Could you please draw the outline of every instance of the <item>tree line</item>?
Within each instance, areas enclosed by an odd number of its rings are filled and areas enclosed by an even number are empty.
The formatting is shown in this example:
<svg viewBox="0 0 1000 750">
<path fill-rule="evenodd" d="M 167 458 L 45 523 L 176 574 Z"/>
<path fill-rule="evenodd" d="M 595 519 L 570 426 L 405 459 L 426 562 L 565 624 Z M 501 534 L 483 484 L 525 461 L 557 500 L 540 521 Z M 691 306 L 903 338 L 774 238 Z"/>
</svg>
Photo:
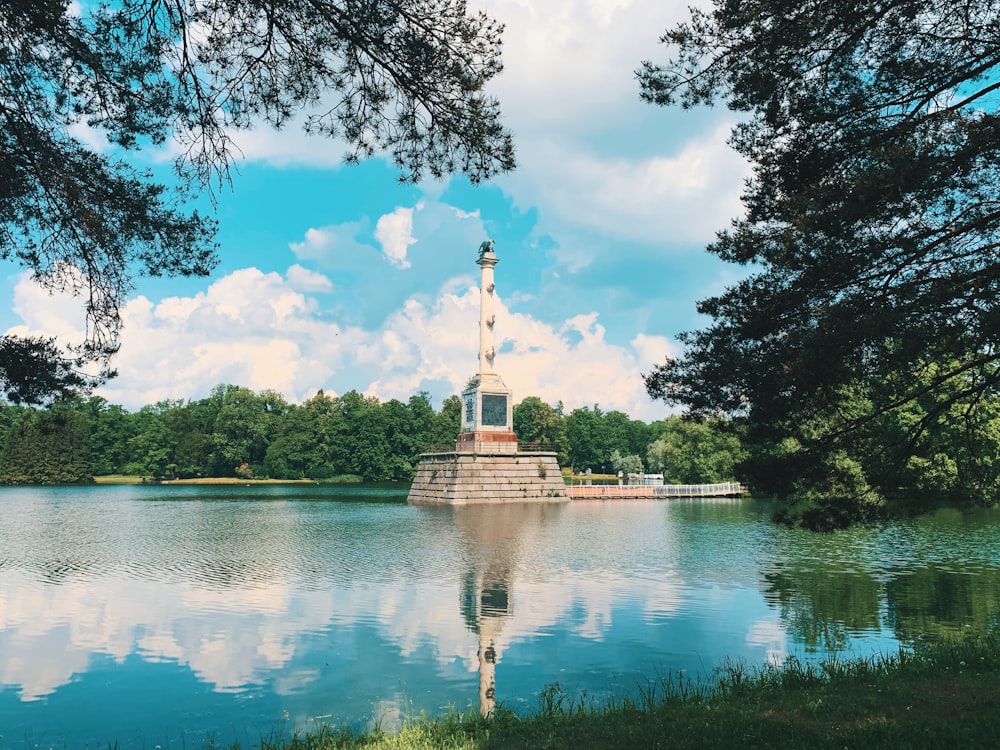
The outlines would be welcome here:
<svg viewBox="0 0 1000 750">
<path fill-rule="evenodd" d="M 445 399 L 437 411 L 424 391 L 404 401 L 366 397 L 353 390 L 336 397 L 320 391 L 300 404 L 289 403 L 279 392 L 220 384 L 204 399 L 161 401 L 132 412 L 98 397 L 62 399 L 43 408 L 3 403 L 0 407 L 0 482 L 11 484 L 53 484 L 91 482 L 94 477 L 121 474 L 161 479 L 219 477 L 328 480 L 347 477 L 366 481 L 410 481 L 422 452 L 453 450 L 461 422 L 461 401 L 456 394 Z M 736 467 L 745 454 L 729 423 L 670 418 L 648 424 L 618 411 L 604 411 L 597 405 L 564 412 L 561 402 L 554 407 L 531 395 L 514 406 L 514 426 L 522 447 L 555 451 L 561 466 L 595 473 L 663 471 L 667 482 L 693 483 L 737 480 Z"/>
</svg>

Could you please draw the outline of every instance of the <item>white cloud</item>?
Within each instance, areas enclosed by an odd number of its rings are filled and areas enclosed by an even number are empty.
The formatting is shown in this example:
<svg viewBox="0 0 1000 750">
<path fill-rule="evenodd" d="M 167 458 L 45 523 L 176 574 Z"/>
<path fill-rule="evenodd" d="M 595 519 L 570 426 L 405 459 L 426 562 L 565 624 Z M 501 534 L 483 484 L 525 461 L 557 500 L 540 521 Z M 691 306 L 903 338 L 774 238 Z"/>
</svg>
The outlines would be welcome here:
<svg viewBox="0 0 1000 750">
<path fill-rule="evenodd" d="M 406 257 L 409 246 L 417 242 L 413 235 L 413 217 L 414 209 L 409 208 L 397 207 L 392 213 L 381 216 L 376 223 L 375 236 L 381 245 L 384 255 L 394 265 L 400 268 L 410 268 L 410 263 Z M 418 204 L 417 209 L 422 208 Z"/>
<path fill-rule="evenodd" d="M 553 404 L 561 400 L 568 410 L 598 402 L 604 410 L 621 410 L 634 418 L 652 420 L 666 416 L 667 407 L 650 401 L 645 391 L 640 371 L 649 369 L 651 352 L 659 351 L 658 358 L 673 347 L 665 337 L 641 336 L 628 346 L 620 346 L 607 341 L 596 312 L 576 315 L 558 329 L 527 315 L 510 312 L 501 297 L 496 298 L 496 368 L 518 401 L 531 394 Z M 387 372 L 369 385 L 369 392 L 382 398 L 405 398 L 431 381 L 447 380 L 457 394 L 477 368 L 479 290 L 471 285 L 461 292 L 444 292 L 430 304 L 411 299 L 387 322 L 382 334 L 364 354 L 372 361 L 382 361 Z"/>
<path fill-rule="evenodd" d="M 86 335 L 83 329 L 85 317 L 85 309 L 82 300 L 67 292 L 50 292 L 33 281 L 29 272 L 23 272 L 18 275 L 13 291 L 12 311 L 22 322 L 8 329 L 5 333 L 20 336 L 55 336 L 58 344 L 80 344 Z"/>
<path fill-rule="evenodd" d="M 286 275 L 289 283 L 292 287 L 304 292 L 331 292 L 334 288 L 332 282 L 325 276 L 319 273 L 309 270 L 298 264 L 294 264 L 287 270 Z"/>
<path fill-rule="evenodd" d="M 681 16 L 688 3 L 681 1 L 654 2 L 650 0 L 592 0 L 582 3 L 571 0 L 502 0 L 488 3 L 487 12 L 505 24 L 503 57 L 505 69 L 494 87 L 506 113 L 517 125 L 515 132 L 559 124 L 563 128 L 578 131 L 615 114 L 610 104 L 626 99 L 638 103 L 638 91 L 634 81 L 634 71 L 645 56 L 655 55 L 658 37 L 671 21 Z"/>
<path fill-rule="evenodd" d="M 319 259 L 325 256 L 332 250 L 336 243 L 335 235 L 331 228 L 308 228 L 305 233 L 304 241 L 289 243 L 289 248 L 301 259 Z"/>
<path fill-rule="evenodd" d="M 302 126 L 306 118 L 300 115 L 287 123 L 279 130 L 264 124 L 249 130 L 230 132 L 236 154 L 249 161 L 264 161 L 274 166 L 284 166 L 299 164 L 314 167 L 335 168 L 343 165 L 345 156 L 349 150 L 342 140 L 305 133 Z"/>
<path fill-rule="evenodd" d="M 124 325 L 121 350 L 115 362 L 120 375 L 99 391 L 107 400 L 133 410 L 164 399 L 202 398 L 219 383 L 231 383 L 257 390 L 274 389 L 296 403 L 312 396 L 320 388 L 337 394 L 353 388 L 383 399 L 404 399 L 425 388 L 438 400 L 460 391 L 477 368 L 479 291 L 470 277 L 449 279 L 435 296 L 410 296 L 376 328 L 369 329 L 322 319 L 310 290 L 330 291 L 324 277 L 292 265 L 286 276 L 247 268 L 226 275 L 191 297 L 168 297 L 157 304 L 142 296 L 129 300 L 122 310 Z M 509 310 L 501 297 L 496 307 L 497 367 L 518 400 L 533 394 L 552 404 L 561 399 L 568 409 L 599 402 L 603 408 L 622 410 L 634 418 L 653 420 L 666 415 L 666 408 L 646 397 L 640 373 L 673 345 L 663 337 L 640 335 L 624 347 L 608 341 L 596 311 L 581 312 L 558 327 Z M 50 299 L 25 275 L 16 287 L 17 309 L 25 323 L 24 330 L 61 333 L 72 328 L 63 320 L 78 320 L 80 309 L 59 296 Z"/>
<path fill-rule="evenodd" d="M 513 194 L 520 205 L 538 205 L 542 227 L 559 234 L 562 226 L 597 229 L 615 238 L 668 245 L 701 244 L 711 240 L 717 230 L 742 211 L 740 196 L 746 169 L 745 162 L 725 144 L 730 125 L 722 122 L 705 136 L 688 142 L 674 155 L 653 154 L 642 158 L 611 157 L 577 145 L 553 141 L 532 143 L 526 146 L 527 159 L 542 168 L 504 178 L 504 185 Z"/>
</svg>

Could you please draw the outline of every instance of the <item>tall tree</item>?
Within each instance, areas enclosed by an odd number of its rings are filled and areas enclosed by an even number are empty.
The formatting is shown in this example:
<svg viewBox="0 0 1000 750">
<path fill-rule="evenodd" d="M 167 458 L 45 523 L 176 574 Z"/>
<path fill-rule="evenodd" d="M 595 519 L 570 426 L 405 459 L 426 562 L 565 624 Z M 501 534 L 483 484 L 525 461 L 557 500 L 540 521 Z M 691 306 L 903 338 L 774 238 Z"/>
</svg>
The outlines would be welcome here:
<svg viewBox="0 0 1000 750">
<path fill-rule="evenodd" d="M 953 405 L 970 407 L 999 390 L 1000 326 L 1000 207 L 996 187 L 1000 180 L 1000 5 L 956 0 L 752 0 L 740 3 L 716 0 L 711 11 L 692 10 L 691 18 L 663 35 L 674 56 L 663 65 L 646 62 L 639 72 L 643 99 L 660 104 L 701 105 L 719 99 L 742 114 L 730 142 L 754 168 L 743 197 L 747 211 L 708 248 L 724 260 L 748 266 L 748 276 L 719 296 L 700 302 L 698 310 L 714 319 L 710 327 L 683 335 L 686 351 L 647 375 L 648 392 L 705 415 L 721 411 L 749 417 L 752 441 L 796 446 L 782 458 L 820 492 L 854 433 L 921 398 L 933 406 L 894 437 L 892 465 L 903 468 L 926 432 L 937 430 Z M 848 503 L 893 481 L 891 472 L 863 481 L 844 481 L 839 492 Z"/>
<path fill-rule="evenodd" d="M 339 416 L 337 444 L 342 449 L 342 459 L 346 464 L 348 473 L 360 476 L 367 481 L 377 481 L 392 478 L 392 468 L 390 464 L 390 448 L 384 425 L 380 420 L 381 414 L 380 404 L 377 398 L 364 396 L 351 389 L 337 400 Z"/>
<path fill-rule="evenodd" d="M 565 418 L 566 432 L 569 448 L 568 453 L 569 465 L 576 471 L 601 471 L 602 465 L 609 460 L 609 455 L 604 450 L 605 445 L 602 418 L 603 413 L 596 403 L 592 411 L 588 406 L 575 409 Z"/>
<path fill-rule="evenodd" d="M 527 396 L 513 408 L 513 428 L 521 444 L 536 447 L 543 450 L 556 451 L 558 462 L 562 465 L 569 463 L 569 442 L 564 418 L 558 409 L 554 408 L 535 396 Z"/>
<path fill-rule="evenodd" d="M 663 433 L 647 448 L 647 464 L 651 470 L 663 473 L 665 482 L 683 484 L 713 483 L 737 480 L 737 466 L 745 459 L 745 453 L 738 438 L 729 425 L 719 420 L 688 420 L 675 415 L 663 421 Z"/>
<path fill-rule="evenodd" d="M 129 441 L 136 433 L 136 420 L 122 406 L 110 404 L 103 398 L 93 396 L 82 403 L 82 411 L 87 415 L 90 426 L 92 456 L 94 473 L 98 475 L 104 475 L 121 473 L 129 459 Z"/>
<path fill-rule="evenodd" d="M 86 337 L 77 349 L 67 352 L 45 338 L 0 337 L 0 386 L 10 399 L 35 403 L 67 390 L 90 386 L 113 373 L 108 364 L 119 343 L 120 306 L 136 275 L 205 275 L 216 265 L 213 221 L 184 207 L 187 196 L 224 182 L 234 155 L 232 132 L 264 121 L 279 128 L 303 111 L 306 130 L 347 142 L 350 162 L 385 150 L 408 181 L 462 171 L 474 182 L 514 167 L 511 136 L 501 125 L 498 104 L 484 93 L 485 84 L 501 70 L 501 26 L 481 13 L 468 13 L 465 0 L 209 0 L 177 2 L 138 0 L 79 4 L 64 0 L 9 0 L 0 7 L 0 255 L 29 269 L 39 285 L 80 295 L 86 307 Z M 161 146 L 172 137 L 180 144 L 177 189 L 169 189 L 126 161 L 140 147 Z M 108 139 L 112 150 L 98 153 L 78 136 L 89 127 Z M 105 365 L 97 377 L 86 373 L 88 361 Z"/>
<path fill-rule="evenodd" d="M 167 411 L 162 405 L 143 406 L 135 416 L 136 434 L 129 441 L 131 460 L 126 466 L 125 472 L 129 474 L 157 479 L 176 478 L 177 466 L 175 459 L 177 443 L 174 433 L 170 428 L 166 416 Z"/>
<path fill-rule="evenodd" d="M 443 401 L 441 409 L 434 416 L 424 449 L 431 451 L 446 451 L 454 449 L 456 438 L 461 429 L 462 413 L 462 403 L 459 396 L 454 394 L 449 396 Z"/>
<path fill-rule="evenodd" d="M 214 421 L 214 431 L 210 438 L 213 448 L 209 469 L 213 476 L 264 476 L 266 472 L 264 464 L 268 446 L 283 430 L 283 420 L 288 411 L 288 404 L 281 395 L 271 390 L 263 390 L 258 394 L 244 387 L 228 386 L 223 390 L 221 407 Z"/>
<path fill-rule="evenodd" d="M 90 459 L 90 438 L 86 417 L 68 404 L 58 404 L 46 411 L 26 411 L 17 427 L 8 434 L 0 460 L 0 482 L 11 484 L 65 484 L 93 482 L 94 471 Z"/>
</svg>

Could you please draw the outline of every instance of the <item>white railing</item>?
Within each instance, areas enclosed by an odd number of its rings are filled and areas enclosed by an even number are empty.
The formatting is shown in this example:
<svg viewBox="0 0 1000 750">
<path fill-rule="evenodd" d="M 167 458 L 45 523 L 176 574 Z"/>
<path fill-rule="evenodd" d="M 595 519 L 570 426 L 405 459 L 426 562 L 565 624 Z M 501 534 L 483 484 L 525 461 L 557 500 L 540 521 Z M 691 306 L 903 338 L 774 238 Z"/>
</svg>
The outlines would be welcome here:
<svg viewBox="0 0 1000 750">
<path fill-rule="evenodd" d="M 574 485 L 567 487 L 567 495 L 572 498 L 651 498 L 684 497 L 717 497 L 742 495 L 744 488 L 737 482 L 693 485 L 664 485 L 658 486 L 626 485 Z"/>
<path fill-rule="evenodd" d="M 736 482 L 693 485 L 665 485 L 653 487 L 654 495 L 658 497 L 712 497 L 742 494 L 743 490 L 740 484 Z"/>
</svg>

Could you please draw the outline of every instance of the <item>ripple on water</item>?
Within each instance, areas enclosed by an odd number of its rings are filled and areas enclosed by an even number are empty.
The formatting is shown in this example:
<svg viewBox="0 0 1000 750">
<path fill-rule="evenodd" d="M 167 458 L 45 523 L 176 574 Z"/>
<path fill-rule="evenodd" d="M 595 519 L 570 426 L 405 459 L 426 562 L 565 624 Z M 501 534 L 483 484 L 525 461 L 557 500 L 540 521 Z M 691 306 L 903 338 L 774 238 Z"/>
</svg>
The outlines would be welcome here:
<svg viewBox="0 0 1000 750">
<path fill-rule="evenodd" d="M 859 653 L 926 633 L 951 633 L 996 620 L 1000 572 L 1000 525 L 995 520 L 945 516 L 822 536 L 776 526 L 755 505 L 742 500 L 558 504 L 544 508 L 443 509 L 406 506 L 403 494 L 329 493 L 326 489 L 144 488 L 37 491 L 3 496 L 18 512 L 0 515 L 0 651 L 6 658 L 15 644 L 23 666 L 9 666 L 1 695 L 47 696 L 29 720 L 20 696 L 0 704 L 0 725 L 18 722 L 105 735 L 120 715 L 145 713 L 142 727 L 161 726 L 168 711 L 177 725 L 266 726 L 278 716 L 307 717 L 336 712 L 337 718 L 355 719 L 378 706 L 413 704 L 416 710 L 477 701 L 477 651 L 483 636 L 497 640 L 497 692 L 511 705 L 536 705 L 541 686 L 560 680 L 568 689 L 632 694 L 637 683 L 658 673 L 708 672 L 728 656 L 755 664 L 803 651 L 811 656 L 853 648 Z M 94 716 L 93 704 L 121 705 L 115 717 Z"/>
</svg>

